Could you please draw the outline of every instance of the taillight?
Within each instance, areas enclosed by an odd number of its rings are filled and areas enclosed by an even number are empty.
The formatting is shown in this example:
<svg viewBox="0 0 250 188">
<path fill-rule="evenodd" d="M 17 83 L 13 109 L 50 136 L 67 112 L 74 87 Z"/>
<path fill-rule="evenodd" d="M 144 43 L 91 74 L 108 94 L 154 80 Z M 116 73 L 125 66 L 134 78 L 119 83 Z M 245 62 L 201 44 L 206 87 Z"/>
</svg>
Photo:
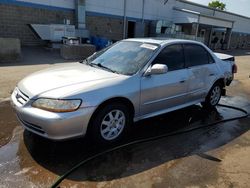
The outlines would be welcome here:
<svg viewBox="0 0 250 188">
<path fill-rule="evenodd" d="M 237 73 L 237 69 L 238 69 L 236 64 L 233 64 L 232 69 L 232 73 L 235 73 L 233 74 Z"/>
</svg>

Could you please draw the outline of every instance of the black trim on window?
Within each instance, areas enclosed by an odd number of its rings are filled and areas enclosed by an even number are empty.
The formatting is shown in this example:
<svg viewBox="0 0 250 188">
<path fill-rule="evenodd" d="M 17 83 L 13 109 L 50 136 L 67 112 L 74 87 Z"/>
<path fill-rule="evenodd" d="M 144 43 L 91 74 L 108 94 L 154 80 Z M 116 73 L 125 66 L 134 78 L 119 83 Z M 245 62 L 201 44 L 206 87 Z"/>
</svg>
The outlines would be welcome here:
<svg viewBox="0 0 250 188">
<path fill-rule="evenodd" d="M 183 46 L 184 55 L 185 59 L 185 67 L 192 67 L 204 65 L 208 64 L 215 63 L 215 61 L 211 55 L 202 45 L 191 43 L 184 43 Z M 192 49 L 188 49 L 186 48 L 190 46 L 194 46 L 194 48 Z M 201 61 L 201 63 L 194 64 L 196 59 L 197 62 Z M 202 49 L 203 49 L 203 52 L 198 53 L 196 53 Z M 202 56 L 205 55 L 203 56 L 208 58 L 204 59 Z M 193 55 L 190 51 L 193 50 Z M 186 51 L 190 50 L 189 52 Z M 198 49 L 199 47 L 200 49 L 200 50 Z M 192 62 L 192 63 L 189 62 L 193 61 Z M 212 59 L 212 63 L 211 61 Z"/>
<path fill-rule="evenodd" d="M 152 65 L 155 64 L 166 64 L 168 67 L 170 72 L 171 71 L 180 70 L 185 68 L 185 59 L 183 45 L 182 43 L 177 43 L 175 44 L 171 44 L 164 47 L 161 51 L 155 58 L 152 63 Z M 164 50 L 166 50 L 167 51 L 165 54 L 164 55 Z M 172 47 L 172 52 L 171 50 Z M 176 48 L 173 48 L 174 47 Z"/>
</svg>

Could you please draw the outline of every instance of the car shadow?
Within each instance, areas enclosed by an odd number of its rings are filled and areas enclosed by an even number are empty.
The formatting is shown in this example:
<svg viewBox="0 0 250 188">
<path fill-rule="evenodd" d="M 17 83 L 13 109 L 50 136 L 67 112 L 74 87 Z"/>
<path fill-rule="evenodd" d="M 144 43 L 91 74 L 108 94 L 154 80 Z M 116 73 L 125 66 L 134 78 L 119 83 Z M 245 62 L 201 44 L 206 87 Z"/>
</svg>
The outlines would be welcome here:
<svg viewBox="0 0 250 188">
<path fill-rule="evenodd" d="M 221 162 L 221 160 L 205 153 L 224 145 L 235 139 L 245 132 L 249 130 L 249 118 L 210 126 L 205 126 L 233 116 L 243 115 L 234 110 L 221 107 L 210 109 L 205 109 L 198 105 L 195 105 L 187 108 L 138 122 L 132 127 L 129 135 L 118 144 L 125 144 L 140 139 L 155 137 L 164 134 L 169 134 L 178 131 L 201 127 L 202 128 L 187 132 L 170 136 L 146 143 L 136 144 L 122 148 L 101 156 L 80 167 L 66 179 L 77 181 L 105 181 L 112 180 L 133 175 L 150 169 L 156 167 L 173 160 L 193 155 L 196 155 L 206 160 L 210 160 L 214 162 Z M 24 142 L 33 159 L 39 164 L 45 168 L 59 175 L 63 174 L 71 168 L 88 157 L 116 146 L 118 145 L 106 146 L 97 145 L 87 138 L 82 138 L 66 141 L 56 142 L 45 139 L 25 131 L 24 134 Z"/>
</svg>

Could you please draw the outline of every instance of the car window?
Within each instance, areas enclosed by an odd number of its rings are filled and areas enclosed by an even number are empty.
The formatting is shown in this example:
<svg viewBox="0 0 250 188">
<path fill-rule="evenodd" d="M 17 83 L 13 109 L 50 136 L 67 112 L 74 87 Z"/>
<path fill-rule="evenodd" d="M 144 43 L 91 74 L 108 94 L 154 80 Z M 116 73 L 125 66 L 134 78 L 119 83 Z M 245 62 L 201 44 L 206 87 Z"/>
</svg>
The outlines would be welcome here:
<svg viewBox="0 0 250 188">
<path fill-rule="evenodd" d="M 165 64 L 168 66 L 168 70 L 170 71 L 177 70 L 184 68 L 184 57 L 182 45 L 176 44 L 178 45 L 171 45 L 164 48 L 158 55 L 153 62 L 153 64 Z"/>
<path fill-rule="evenodd" d="M 193 44 L 185 44 L 184 47 L 185 58 L 186 66 L 188 67 L 202 65 L 207 64 L 212 60 L 209 60 L 209 55 L 206 49 L 203 47 L 199 45 Z"/>
</svg>

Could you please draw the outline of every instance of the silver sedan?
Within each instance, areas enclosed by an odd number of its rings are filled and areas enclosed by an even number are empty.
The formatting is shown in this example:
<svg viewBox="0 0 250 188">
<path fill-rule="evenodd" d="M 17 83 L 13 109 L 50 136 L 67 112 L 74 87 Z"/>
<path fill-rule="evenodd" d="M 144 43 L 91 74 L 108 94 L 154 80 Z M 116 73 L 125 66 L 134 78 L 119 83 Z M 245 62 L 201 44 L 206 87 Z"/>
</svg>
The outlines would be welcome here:
<svg viewBox="0 0 250 188">
<path fill-rule="evenodd" d="M 88 134 L 96 141 L 105 143 L 118 141 L 127 132 L 132 122 L 162 114 L 198 103 L 201 103 L 209 107 L 214 106 L 218 103 L 226 85 L 229 85 L 233 78 L 233 71 L 234 63 L 221 60 L 203 44 L 194 41 L 158 39 L 128 39 L 116 43 L 109 47 L 98 52 L 81 62 L 49 69 L 32 74 L 19 82 L 12 95 L 12 102 L 18 118 L 25 129 L 44 137 L 51 139 L 58 140 L 81 136 Z"/>
</svg>

